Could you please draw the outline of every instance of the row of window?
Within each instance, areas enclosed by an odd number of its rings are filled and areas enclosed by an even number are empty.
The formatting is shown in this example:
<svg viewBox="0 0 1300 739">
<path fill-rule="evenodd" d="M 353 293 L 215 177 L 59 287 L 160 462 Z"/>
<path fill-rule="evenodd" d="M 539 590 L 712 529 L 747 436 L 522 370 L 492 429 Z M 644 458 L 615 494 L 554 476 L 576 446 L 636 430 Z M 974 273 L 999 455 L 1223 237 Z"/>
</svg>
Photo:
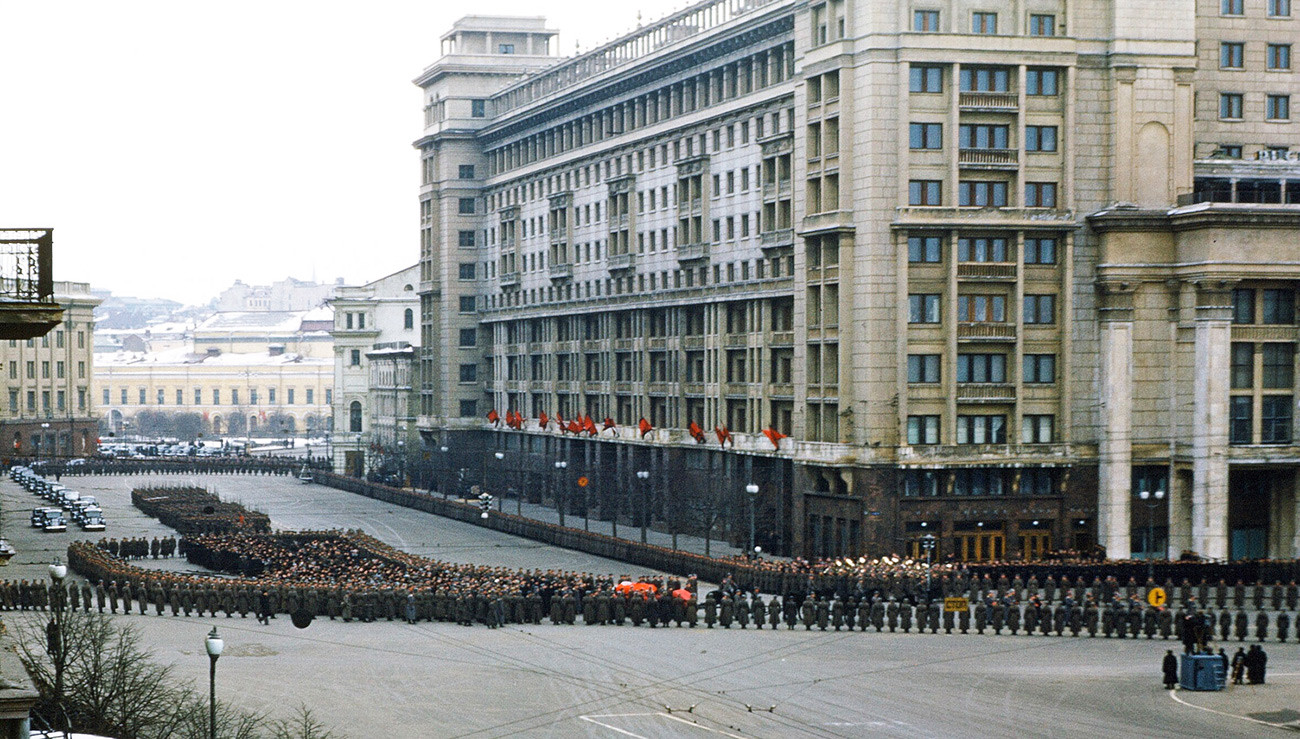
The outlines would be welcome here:
<svg viewBox="0 0 1300 739">
<path fill-rule="evenodd" d="M 944 30 L 941 25 L 941 11 L 936 9 L 916 9 L 912 15 L 912 31 L 923 33 L 938 33 Z M 999 33 L 999 13 L 989 11 L 975 11 L 970 14 L 970 33 L 981 35 L 993 35 Z M 1031 13 L 1028 17 L 1027 28 L 1029 36 L 1055 36 L 1057 29 L 1056 16 L 1051 14 Z"/>
<path fill-rule="evenodd" d="M 960 180 L 958 184 L 958 207 L 1006 207 L 1010 206 L 1009 193 L 1010 183 L 1002 180 Z M 1025 182 L 1021 207 L 1030 208 L 1056 208 L 1058 203 L 1058 182 Z M 908 206 L 943 206 L 943 200 L 941 180 L 909 180 Z"/>
<path fill-rule="evenodd" d="M 956 444 L 962 445 L 1007 444 L 1007 416 L 1002 414 L 974 415 L 959 414 L 956 418 Z M 908 415 L 907 420 L 907 444 L 912 445 L 935 445 L 941 443 L 940 423 L 941 415 Z M 1021 422 L 1021 444 L 1042 444 L 1053 443 L 1055 439 L 1055 416 L 1050 414 L 1025 414 Z"/>
<path fill-rule="evenodd" d="M 964 353 L 957 356 L 957 383 L 1008 383 L 1007 355 L 999 353 Z M 907 360 L 908 384 L 936 384 L 942 381 L 942 356 L 938 354 L 909 354 Z M 1026 384 L 1053 384 L 1056 380 L 1056 354 L 1026 354 L 1023 358 L 1021 379 Z"/>
<path fill-rule="evenodd" d="M 1295 384 L 1295 345 L 1290 343 L 1264 343 L 1234 342 L 1231 347 L 1230 372 L 1230 384 L 1232 389 L 1250 389 L 1256 387 L 1256 358 L 1259 357 L 1259 372 L 1260 386 L 1265 389 L 1286 389 L 1293 388 Z"/>
<path fill-rule="evenodd" d="M 295 405 L 298 401 L 298 396 L 294 388 L 287 388 L 285 392 L 285 405 Z M 229 405 L 240 405 L 241 394 L 239 388 L 231 388 L 228 395 Z M 310 405 L 315 403 L 315 388 L 305 388 L 301 403 Z M 248 389 L 248 400 L 250 405 L 257 405 L 262 401 L 257 388 Z M 211 388 L 211 405 L 222 405 L 222 393 L 221 388 Z M 167 390 L 160 388 L 156 390 L 156 405 L 167 405 Z M 277 404 L 277 388 L 266 388 L 266 404 Z M 193 405 L 203 405 L 203 390 L 197 387 L 192 390 Z M 130 404 L 129 389 L 125 387 L 119 389 L 120 406 Z M 175 405 L 185 405 L 185 391 L 177 387 L 174 391 Z M 146 388 L 138 388 L 137 405 L 146 405 L 148 401 Z M 111 390 L 105 387 L 102 391 L 102 403 L 107 406 L 111 404 Z M 325 404 L 332 404 L 332 389 L 326 388 L 325 393 Z"/>
<path fill-rule="evenodd" d="M 1290 325 L 1295 323 L 1296 311 L 1296 291 L 1288 288 L 1268 288 L 1264 289 L 1246 288 L 1233 289 L 1232 297 L 1233 311 L 1232 322 L 1236 324 L 1255 324 Z"/>
<path fill-rule="evenodd" d="M 1014 67 L 1002 66 L 962 66 L 958 78 L 960 92 L 1010 93 Z M 1027 96 L 1056 96 L 1060 94 L 1063 71 L 1058 68 L 1030 67 L 1025 70 L 1024 89 Z M 944 89 L 944 75 L 947 65 L 922 64 L 911 64 L 909 68 L 909 91 L 915 93 L 942 93 Z"/>
<path fill-rule="evenodd" d="M 1266 16 L 1273 18 L 1291 17 L 1291 0 L 1266 0 Z M 1220 14 L 1227 16 L 1240 16 L 1245 15 L 1245 0 L 1220 0 Z"/>
<path fill-rule="evenodd" d="M 1011 126 L 1003 124 L 959 124 L 958 147 L 963 150 L 1009 150 Z M 912 150 L 941 150 L 943 146 L 943 124 L 935 122 L 913 123 L 909 127 L 909 145 Z M 1025 130 L 1024 150 L 1028 152 L 1045 153 L 1058 151 L 1058 127 L 1045 125 L 1026 125 Z"/>
<path fill-rule="evenodd" d="M 65 348 L 65 333 L 63 329 L 58 329 L 53 332 L 55 348 Z M 51 334 L 47 334 L 39 338 L 41 348 L 51 348 Z M 85 348 L 85 331 L 77 331 L 77 348 L 81 349 Z M 26 339 L 24 345 L 28 348 L 36 348 L 37 339 Z M 9 348 L 18 348 L 18 340 L 10 339 L 9 344 Z"/>
<path fill-rule="evenodd" d="M 1219 118 L 1223 120 L 1243 120 L 1245 112 L 1245 95 L 1241 93 L 1224 92 L 1219 95 Z M 1284 94 L 1266 94 L 1264 100 L 1264 119 L 1272 121 L 1283 121 L 1290 120 L 1290 95 Z"/>
<path fill-rule="evenodd" d="M 51 366 L 54 370 L 54 378 L 64 379 L 66 375 L 66 366 L 64 361 L 41 361 L 39 365 L 40 373 L 40 379 L 51 379 Z M 24 375 L 26 379 L 37 379 L 37 362 L 29 359 L 25 364 L 25 370 Z M 19 379 L 19 362 L 13 361 L 8 364 L 8 373 L 9 379 Z M 78 379 L 86 379 L 86 361 L 77 361 L 77 367 Z"/>
<path fill-rule="evenodd" d="M 1229 409 L 1229 443 L 1234 445 L 1261 444 L 1291 444 L 1292 434 L 1294 399 L 1293 395 L 1265 395 L 1259 398 L 1259 440 L 1255 441 L 1255 397 L 1248 395 L 1235 395 L 1230 398 Z"/>
<path fill-rule="evenodd" d="M 1004 323 L 1008 321 L 1007 310 L 1007 296 L 995 294 L 958 295 L 958 321 L 968 323 Z M 1023 300 L 1022 319 L 1025 324 L 1051 325 L 1056 323 L 1056 296 L 1052 294 L 1025 294 Z M 937 293 L 909 294 L 909 324 L 937 324 L 942 322 L 941 295 Z"/>
<path fill-rule="evenodd" d="M 1004 263 L 1015 261 L 1015 257 L 1006 237 L 958 237 L 957 242 L 957 258 L 959 262 Z M 908 235 L 908 259 L 910 263 L 938 263 L 942 261 L 944 238 L 936 235 Z M 1057 237 L 1025 237 L 1023 246 L 1024 264 L 1053 265 L 1057 262 L 1058 242 Z"/>
<path fill-rule="evenodd" d="M 1245 70 L 1246 42 L 1220 42 L 1220 69 Z M 1290 71 L 1292 44 L 1267 43 L 1265 47 L 1265 53 L 1266 69 L 1273 71 Z"/>
<path fill-rule="evenodd" d="M 40 411 L 48 415 L 54 412 L 67 412 L 66 401 L 66 391 L 58 390 L 52 395 L 49 390 L 44 390 L 39 393 L 41 403 Z M 20 389 L 10 388 L 8 392 L 8 411 L 12 414 L 19 414 L 24 411 L 20 404 Z M 26 405 L 25 409 L 27 413 L 33 414 L 37 413 L 37 392 L 29 389 L 25 394 Z M 77 410 L 85 412 L 86 408 L 87 392 L 86 388 L 77 388 Z"/>
<path fill-rule="evenodd" d="M 1019 470 L 1009 470 L 997 468 L 968 468 L 947 470 L 912 470 L 901 472 L 900 491 L 904 497 L 937 497 L 947 495 L 967 497 L 1004 496 L 1015 494 L 1039 496 L 1056 495 L 1056 470 L 1044 468 L 1027 468 Z"/>
</svg>

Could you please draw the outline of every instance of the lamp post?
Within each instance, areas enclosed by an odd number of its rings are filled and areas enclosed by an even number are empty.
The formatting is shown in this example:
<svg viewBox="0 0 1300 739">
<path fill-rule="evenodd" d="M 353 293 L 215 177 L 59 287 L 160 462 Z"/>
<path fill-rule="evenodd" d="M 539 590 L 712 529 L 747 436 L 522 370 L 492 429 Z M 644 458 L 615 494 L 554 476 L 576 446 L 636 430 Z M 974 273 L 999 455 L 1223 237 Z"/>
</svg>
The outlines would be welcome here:
<svg viewBox="0 0 1300 739">
<path fill-rule="evenodd" d="M 399 472 L 399 488 L 406 488 L 406 463 L 405 440 L 399 438 L 397 441 Z"/>
<path fill-rule="evenodd" d="M 449 449 L 445 444 L 439 447 L 441 455 L 442 465 L 444 469 L 444 477 L 440 484 L 444 493 L 444 499 L 449 498 L 450 488 L 450 459 L 447 453 Z"/>
<path fill-rule="evenodd" d="M 206 638 L 205 643 L 205 648 L 210 660 L 210 704 L 209 739 L 216 739 L 216 704 L 215 685 L 216 667 L 217 661 L 224 648 L 224 642 L 218 634 L 217 628 L 214 626 Z"/>
<path fill-rule="evenodd" d="M 650 473 L 646 470 L 639 470 L 635 474 L 640 482 L 641 492 L 641 504 L 639 508 L 638 516 L 640 528 L 640 540 L 644 545 L 647 541 L 647 528 L 646 523 L 648 503 L 646 490 Z"/>
<path fill-rule="evenodd" d="M 565 526 L 565 511 L 567 500 L 567 492 L 565 487 L 564 472 L 568 465 L 567 461 L 563 460 L 559 460 L 554 463 L 557 473 L 557 490 L 556 501 L 559 518 L 559 524 L 561 527 Z"/>
<path fill-rule="evenodd" d="M 926 591 L 928 600 L 931 587 L 931 568 L 932 554 L 936 544 L 936 538 L 931 534 L 928 533 L 921 537 L 921 544 L 926 553 L 926 562 L 927 566 L 926 573 Z"/>
<path fill-rule="evenodd" d="M 54 666 L 55 676 L 54 695 L 55 721 L 58 727 L 66 732 L 68 728 L 63 704 L 64 682 L 64 674 L 66 666 L 66 654 L 63 637 L 63 621 L 66 603 L 66 590 L 63 583 L 67 573 L 67 566 L 57 559 L 47 567 L 52 584 L 50 601 L 53 608 L 52 618 L 47 625 L 47 644 Z"/>
<path fill-rule="evenodd" d="M 497 451 L 494 455 L 498 463 L 498 471 L 503 473 L 503 462 L 505 455 L 502 451 Z M 498 508 L 498 512 L 502 512 L 503 496 L 497 496 Z"/>
<path fill-rule="evenodd" d="M 45 450 L 48 434 L 48 430 L 51 425 L 47 422 L 42 422 L 40 425 L 42 431 L 37 449 L 38 451 L 38 459 L 42 459 L 45 454 Z"/>
<path fill-rule="evenodd" d="M 759 486 L 754 483 L 750 483 L 745 486 L 745 490 L 748 495 L 749 505 L 749 554 L 751 557 L 755 549 L 755 508 L 756 498 L 759 491 Z"/>
<path fill-rule="evenodd" d="M 1148 564 L 1148 580 L 1153 580 L 1154 570 L 1154 548 L 1153 527 L 1154 511 L 1159 505 L 1165 494 L 1164 490 L 1158 489 L 1153 492 L 1145 489 L 1139 492 L 1139 497 L 1147 507 L 1148 513 L 1148 524 L 1145 551 Z"/>
</svg>

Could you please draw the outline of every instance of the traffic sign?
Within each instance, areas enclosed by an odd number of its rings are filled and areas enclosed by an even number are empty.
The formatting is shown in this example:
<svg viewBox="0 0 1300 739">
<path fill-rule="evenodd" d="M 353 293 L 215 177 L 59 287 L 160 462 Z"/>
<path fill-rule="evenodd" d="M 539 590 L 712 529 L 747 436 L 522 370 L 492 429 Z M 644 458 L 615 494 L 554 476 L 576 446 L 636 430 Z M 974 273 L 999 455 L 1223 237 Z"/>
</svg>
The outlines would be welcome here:
<svg viewBox="0 0 1300 739">
<path fill-rule="evenodd" d="M 577 485 L 580 487 L 586 487 L 589 482 L 588 478 L 584 476 L 580 476 L 577 481 Z"/>
<path fill-rule="evenodd" d="M 1166 592 L 1161 587 L 1152 587 L 1147 594 L 1147 600 L 1150 605 L 1154 607 L 1159 607 L 1164 605 L 1167 600 Z"/>
<path fill-rule="evenodd" d="M 944 612 L 961 612 L 969 609 L 969 599 L 960 597 L 950 597 L 944 599 Z"/>
</svg>

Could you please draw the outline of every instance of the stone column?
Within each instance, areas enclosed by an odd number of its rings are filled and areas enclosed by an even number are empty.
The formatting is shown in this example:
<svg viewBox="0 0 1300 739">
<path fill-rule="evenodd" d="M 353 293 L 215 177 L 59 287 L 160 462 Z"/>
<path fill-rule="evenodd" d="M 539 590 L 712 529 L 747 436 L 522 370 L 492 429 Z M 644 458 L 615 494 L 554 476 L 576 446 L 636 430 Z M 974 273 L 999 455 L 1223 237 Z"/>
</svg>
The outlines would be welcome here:
<svg viewBox="0 0 1300 739">
<path fill-rule="evenodd" d="M 1110 559 L 1127 559 L 1131 553 L 1130 514 L 1132 441 L 1133 349 L 1133 287 L 1127 283 L 1104 283 L 1099 285 L 1100 343 L 1100 422 L 1098 486 L 1098 538 Z"/>
<path fill-rule="evenodd" d="M 1234 284 L 1224 281 L 1197 284 L 1194 351 L 1194 403 L 1192 437 L 1193 476 L 1192 495 L 1192 541 L 1194 549 L 1203 556 L 1218 559 L 1228 557 L 1228 433 L 1229 361 L 1231 338 L 1231 291 Z"/>
</svg>

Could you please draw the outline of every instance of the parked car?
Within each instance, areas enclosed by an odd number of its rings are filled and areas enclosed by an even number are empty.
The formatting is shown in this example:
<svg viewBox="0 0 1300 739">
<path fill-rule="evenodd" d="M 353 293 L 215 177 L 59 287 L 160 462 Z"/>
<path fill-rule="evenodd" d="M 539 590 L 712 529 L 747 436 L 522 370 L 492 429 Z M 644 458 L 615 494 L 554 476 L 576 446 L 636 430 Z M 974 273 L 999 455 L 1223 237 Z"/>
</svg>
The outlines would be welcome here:
<svg viewBox="0 0 1300 739">
<path fill-rule="evenodd" d="M 43 529 L 47 532 L 62 532 L 67 530 L 67 525 L 60 509 L 47 509 Z"/>
<path fill-rule="evenodd" d="M 79 524 L 83 531 L 104 531 L 106 528 L 106 521 L 102 515 L 102 510 L 95 508 L 82 510 Z"/>
<path fill-rule="evenodd" d="M 43 528 L 45 524 L 47 511 L 56 510 L 44 507 L 33 508 L 31 516 L 31 528 Z"/>
</svg>

